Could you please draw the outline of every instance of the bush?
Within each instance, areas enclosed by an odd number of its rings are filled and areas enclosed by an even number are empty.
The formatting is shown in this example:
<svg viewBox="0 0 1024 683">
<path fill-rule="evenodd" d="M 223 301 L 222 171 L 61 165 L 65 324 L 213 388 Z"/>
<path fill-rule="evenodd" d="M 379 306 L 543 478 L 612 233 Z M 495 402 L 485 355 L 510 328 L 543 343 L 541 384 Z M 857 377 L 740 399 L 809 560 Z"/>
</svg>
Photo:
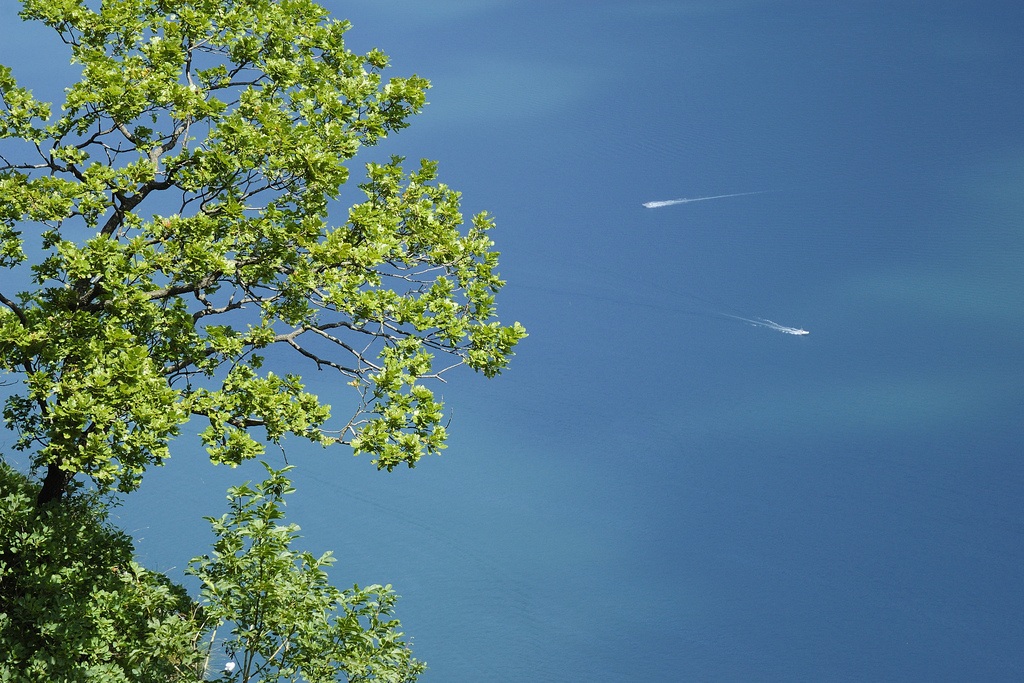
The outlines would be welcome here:
<svg viewBox="0 0 1024 683">
<path fill-rule="evenodd" d="M 133 561 L 134 548 L 129 536 L 107 524 L 107 505 L 95 495 L 79 489 L 61 503 L 36 508 L 38 486 L 7 465 L 0 462 L 0 681 L 35 681 L 51 683 L 97 681 L 105 683 L 201 680 L 206 656 L 197 638 L 203 631 L 201 610 L 181 588 L 163 576 L 146 570 Z"/>
</svg>

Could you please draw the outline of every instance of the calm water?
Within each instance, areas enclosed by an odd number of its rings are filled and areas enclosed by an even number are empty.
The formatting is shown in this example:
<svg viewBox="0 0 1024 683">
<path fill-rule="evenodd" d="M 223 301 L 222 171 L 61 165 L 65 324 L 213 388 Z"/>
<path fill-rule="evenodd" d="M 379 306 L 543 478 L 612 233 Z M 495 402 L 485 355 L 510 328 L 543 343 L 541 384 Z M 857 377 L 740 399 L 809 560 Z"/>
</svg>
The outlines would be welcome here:
<svg viewBox="0 0 1024 683">
<path fill-rule="evenodd" d="M 523 321 L 531 332 L 509 374 L 491 383 L 466 375 L 444 388 L 454 419 L 449 451 L 411 471 L 380 475 L 365 461 L 289 446 L 299 492 L 288 508 L 313 551 L 337 551 L 336 583 L 392 582 L 403 597 L 400 614 L 432 681 L 923 680 L 1019 680 L 1024 678 L 1024 464 L 1022 458 L 1024 259 L 1024 7 L 1016 2 L 820 2 L 735 0 L 609 2 L 349 0 L 326 5 L 353 21 L 352 48 L 387 50 L 398 71 L 432 78 L 431 107 L 412 127 L 374 153 L 440 158 L 443 179 L 465 192 L 464 210 L 494 212 L 506 279 L 502 316 Z M 200 515 L 220 514 L 225 487 L 247 475 L 206 466 L 194 441 L 183 439 L 173 460 L 119 513 L 148 563 L 174 575 L 207 539 Z M 649 210 L 641 202 L 763 190 L 769 193 Z M 812 332 L 799 338 L 723 317 L 720 313 L 769 319 Z M 39 58 L 7 47 L 0 60 L 28 70 Z M 331 396 L 334 378 L 313 373 L 309 386 Z M 20 29 L 2 23 L 0 43 Z"/>
</svg>

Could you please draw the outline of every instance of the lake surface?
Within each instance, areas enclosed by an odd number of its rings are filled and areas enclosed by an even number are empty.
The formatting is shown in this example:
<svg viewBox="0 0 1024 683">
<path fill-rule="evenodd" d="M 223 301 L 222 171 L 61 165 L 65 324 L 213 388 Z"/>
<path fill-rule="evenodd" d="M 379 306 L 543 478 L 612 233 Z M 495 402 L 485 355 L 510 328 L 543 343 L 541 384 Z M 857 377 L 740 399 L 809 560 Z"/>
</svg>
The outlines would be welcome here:
<svg viewBox="0 0 1024 683">
<path fill-rule="evenodd" d="M 401 595 L 399 617 L 429 669 L 423 681 L 1024 680 L 1024 426 L 1024 6 L 1018 2 L 655 1 L 352 0 L 325 4 L 353 24 L 352 49 L 383 48 L 399 73 L 431 78 L 430 107 L 410 128 L 361 159 L 397 154 L 440 159 L 442 179 L 464 192 L 465 213 L 493 212 L 506 287 L 498 303 L 503 319 L 523 321 L 530 333 L 508 373 L 491 383 L 465 373 L 443 388 L 452 419 L 450 448 L 411 471 L 377 473 L 368 461 L 289 444 L 298 493 L 288 505 L 310 551 L 336 551 L 335 583 L 392 583 Z M 176 574 L 209 540 L 201 515 L 222 514 L 225 487 L 259 471 L 212 469 L 195 441 L 183 438 L 173 457 L 118 514 L 149 566 Z M 313 391 L 332 397 L 336 380 L 295 361 Z M 765 191 L 648 210 L 642 202 Z M 800 337 L 721 315 L 769 320 L 811 332 Z M 0 61 L 30 69 L 9 44 Z"/>
</svg>

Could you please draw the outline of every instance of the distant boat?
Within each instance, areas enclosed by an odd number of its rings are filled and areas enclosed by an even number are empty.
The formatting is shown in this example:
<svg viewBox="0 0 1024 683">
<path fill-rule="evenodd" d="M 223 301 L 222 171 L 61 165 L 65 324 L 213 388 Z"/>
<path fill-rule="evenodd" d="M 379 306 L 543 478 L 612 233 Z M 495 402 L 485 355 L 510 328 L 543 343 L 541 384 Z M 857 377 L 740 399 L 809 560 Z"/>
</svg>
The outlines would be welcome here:
<svg viewBox="0 0 1024 683">
<path fill-rule="evenodd" d="M 686 198 L 645 202 L 643 206 L 647 208 L 659 208 L 679 204 L 723 198 L 751 195 L 765 193 L 771 191 L 757 191 L 750 192 L 727 194 L 722 195 L 693 198 Z"/>
</svg>

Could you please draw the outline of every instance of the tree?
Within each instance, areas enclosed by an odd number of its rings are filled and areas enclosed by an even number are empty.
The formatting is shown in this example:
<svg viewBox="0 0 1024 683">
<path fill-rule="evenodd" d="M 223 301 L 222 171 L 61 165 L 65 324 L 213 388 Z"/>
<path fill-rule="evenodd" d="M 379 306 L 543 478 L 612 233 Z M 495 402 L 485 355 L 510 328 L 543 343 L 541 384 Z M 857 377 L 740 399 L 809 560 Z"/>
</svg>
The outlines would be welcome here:
<svg viewBox="0 0 1024 683">
<path fill-rule="evenodd" d="M 24 0 L 21 15 L 53 27 L 82 69 L 82 80 L 70 87 L 59 118 L 15 81 L 9 68 L 0 69 L 0 136 L 12 140 L 0 162 L 0 266 L 23 269 L 29 252 L 42 254 L 30 267 L 34 290 L 13 295 L 0 291 L 0 364 L 24 376 L 26 390 L 8 400 L 4 418 L 20 435 L 18 448 L 33 449 L 33 464 L 47 469 L 42 502 L 59 497 L 75 474 L 86 474 L 103 490 L 133 491 L 146 468 L 168 457 L 168 442 L 191 415 L 209 419 L 202 437 L 214 462 L 236 464 L 263 452 L 253 427 L 272 443 L 291 433 L 322 444 L 343 443 L 373 455 L 378 467 L 389 469 L 443 448 L 442 407 L 422 381 L 463 363 L 491 377 L 505 367 L 523 328 L 494 321 L 494 295 L 500 287 L 487 214 L 478 214 L 462 235 L 458 193 L 436 181 L 436 163 L 426 161 L 406 175 L 399 159 L 367 166 L 364 201 L 351 207 L 343 224 L 333 226 L 329 210 L 349 176 L 347 164 L 360 148 L 404 127 L 424 103 L 428 83 L 420 77 L 381 79 L 388 59 L 378 50 L 359 56 L 343 47 L 348 23 L 328 20 L 325 10 L 307 0 L 107 0 L 95 11 L 86 0 Z M 298 377 L 264 370 L 264 348 L 283 345 L 352 381 L 359 402 L 352 418 L 329 431 L 330 408 L 304 390 Z M 25 251 L 23 232 L 31 225 L 42 235 L 38 250 Z M 438 369 L 436 356 L 453 358 Z"/>
<path fill-rule="evenodd" d="M 17 82 L 11 69 L 0 65 L 0 265 L 28 287 L 17 293 L 0 286 L 0 368 L 21 382 L 5 402 L 4 420 L 42 478 L 35 501 L 40 511 L 75 500 L 76 477 L 83 477 L 99 496 L 136 491 L 147 469 L 167 459 L 171 442 L 193 416 L 206 422 L 201 438 L 213 462 L 237 466 L 289 435 L 369 454 L 379 470 L 409 465 L 445 446 L 443 407 L 427 384 L 463 364 L 491 378 L 505 368 L 525 329 L 496 320 L 495 296 L 501 287 L 487 213 L 476 214 L 464 227 L 459 193 L 437 180 L 437 163 L 425 160 L 408 172 L 401 157 L 367 165 L 360 198 L 341 217 L 350 162 L 358 151 L 401 129 L 423 108 L 429 83 L 419 76 L 383 78 L 389 59 L 377 49 L 359 56 L 344 47 L 348 22 L 333 20 L 311 0 L 22 0 L 21 17 L 52 27 L 82 71 L 58 113 Z M 286 353 L 345 379 L 352 389 L 351 408 L 338 417 L 294 375 L 275 370 Z"/>
<path fill-rule="evenodd" d="M 201 607 L 164 576 L 144 569 L 134 561 L 131 538 L 107 524 L 106 504 L 94 493 L 76 489 L 60 504 L 37 508 L 34 501 L 39 487 L 4 463 L 0 465 L 0 681 L 27 681 L 107 682 L 196 681 L 202 678 L 206 658 L 205 625 Z"/>
<path fill-rule="evenodd" d="M 208 518 L 218 538 L 211 554 L 193 559 L 188 572 L 201 580 L 208 627 L 215 630 L 230 624 L 231 636 L 224 645 L 236 668 L 234 681 L 293 679 L 300 672 L 308 683 L 333 682 L 342 670 L 350 681 L 392 681 L 396 683 L 412 680 L 426 667 L 414 659 L 397 629 L 400 623 L 392 618 L 396 597 L 390 586 L 377 585 L 341 591 L 328 583 L 325 568 L 334 563 L 330 552 L 318 557 L 290 549 L 299 529 L 295 524 L 283 524 L 283 497 L 293 492 L 286 474 L 290 466 L 277 471 L 267 465 L 268 477 L 254 488 L 244 485 L 229 490 L 230 513 L 218 518 Z"/>
</svg>

